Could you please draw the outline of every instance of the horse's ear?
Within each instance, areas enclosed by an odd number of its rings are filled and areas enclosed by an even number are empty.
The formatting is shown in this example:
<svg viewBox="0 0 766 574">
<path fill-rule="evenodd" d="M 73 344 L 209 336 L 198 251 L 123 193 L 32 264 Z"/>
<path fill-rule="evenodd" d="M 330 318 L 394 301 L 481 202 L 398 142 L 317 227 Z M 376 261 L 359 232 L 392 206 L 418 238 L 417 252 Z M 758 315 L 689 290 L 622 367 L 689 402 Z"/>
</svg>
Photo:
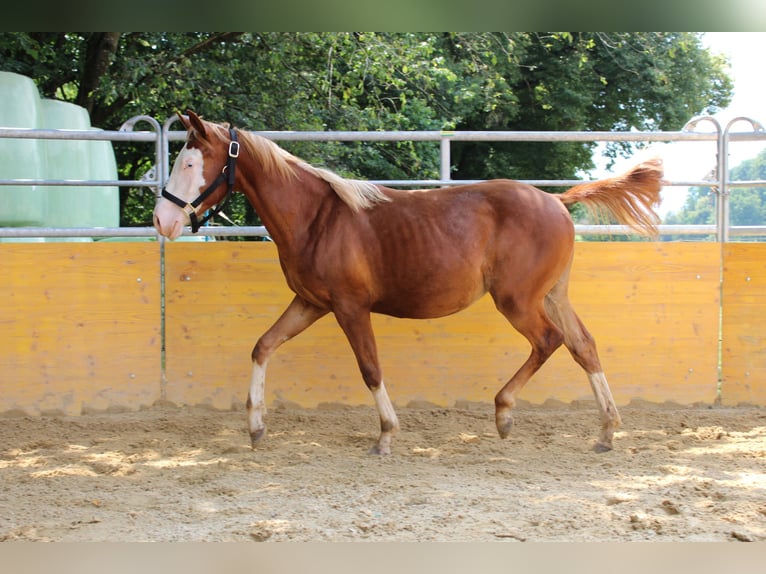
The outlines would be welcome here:
<svg viewBox="0 0 766 574">
<path fill-rule="evenodd" d="M 189 109 L 187 111 L 188 117 L 188 121 L 190 125 L 197 133 L 199 137 L 205 139 L 206 137 L 206 129 L 203 122 L 195 112 Z M 187 130 L 190 128 L 187 126 Z"/>
<path fill-rule="evenodd" d="M 184 115 L 179 111 L 177 111 L 176 114 L 178 118 L 181 122 L 183 125 L 184 129 L 188 131 L 190 127 L 190 124 L 188 116 Z"/>
</svg>

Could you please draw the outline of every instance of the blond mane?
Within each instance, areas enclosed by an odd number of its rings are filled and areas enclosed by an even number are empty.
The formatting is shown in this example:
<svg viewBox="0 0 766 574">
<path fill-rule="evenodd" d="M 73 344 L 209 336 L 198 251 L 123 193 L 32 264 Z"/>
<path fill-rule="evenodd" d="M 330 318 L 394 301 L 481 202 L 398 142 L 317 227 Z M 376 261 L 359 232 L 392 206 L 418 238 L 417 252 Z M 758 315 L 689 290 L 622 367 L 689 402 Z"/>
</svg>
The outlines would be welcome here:
<svg viewBox="0 0 766 574">
<path fill-rule="evenodd" d="M 303 160 L 291 154 L 267 138 L 246 131 L 238 130 L 240 143 L 245 151 L 258 161 L 266 174 L 291 179 L 296 177 L 296 168 L 301 169 L 327 182 L 336 194 L 354 211 L 368 209 L 379 203 L 389 201 L 389 197 L 376 185 L 366 181 L 344 178 L 327 169 L 315 167 Z M 216 127 L 221 137 L 227 137 L 222 132 L 223 128 L 216 124 L 208 124 Z"/>
</svg>

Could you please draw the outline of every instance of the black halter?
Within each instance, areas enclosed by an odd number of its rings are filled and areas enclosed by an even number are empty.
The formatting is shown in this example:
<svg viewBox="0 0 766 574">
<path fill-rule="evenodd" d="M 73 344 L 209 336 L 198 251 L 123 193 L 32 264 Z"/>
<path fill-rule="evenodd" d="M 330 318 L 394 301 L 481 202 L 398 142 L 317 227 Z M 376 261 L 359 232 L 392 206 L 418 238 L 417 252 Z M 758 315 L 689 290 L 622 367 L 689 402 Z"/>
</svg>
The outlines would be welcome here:
<svg viewBox="0 0 766 574">
<path fill-rule="evenodd" d="M 218 176 L 194 201 L 188 203 L 169 192 L 163 187 L 161 195 L 181 208 L 190 217 L 192 232 L 196 233 L 203 224 L 222 211 L 229 200 L 233 190 L 235 175 L 236 160 L 239 156 L 240 146 L 234 129 L 230 128 L 229 131 L 231 139 L 229 145 L 227 162 Z M 223 182 L 227 182 L 227 191 L 223 199 L 199 221 L 197 217 L 196 210 Z"/>
</svg>

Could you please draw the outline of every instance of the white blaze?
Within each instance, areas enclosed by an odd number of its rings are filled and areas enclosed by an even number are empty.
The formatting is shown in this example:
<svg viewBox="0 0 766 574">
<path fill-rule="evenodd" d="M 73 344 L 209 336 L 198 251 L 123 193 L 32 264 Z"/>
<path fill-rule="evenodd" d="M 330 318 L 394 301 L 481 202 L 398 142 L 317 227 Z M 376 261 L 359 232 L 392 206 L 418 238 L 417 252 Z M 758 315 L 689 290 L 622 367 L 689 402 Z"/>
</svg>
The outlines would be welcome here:
<svg viewBox="0 0 766 574">
<path fill-rule="evenodd" d="M 193 201 L 200 195 L 200 190 L 206 183 L 204 177 L 204 160 L 200 149 L 184 147 L 178 155 L 171 172 L 166 188 L 169 193 L 188 203 Z M 189 223 L 189 215 L 178 206 L 163 197 L 159 197 L 154 212 L 155 225 L 161 234 L 171 239 L 176 239 L 182 233 L 183 227 Z"/>
</svg>

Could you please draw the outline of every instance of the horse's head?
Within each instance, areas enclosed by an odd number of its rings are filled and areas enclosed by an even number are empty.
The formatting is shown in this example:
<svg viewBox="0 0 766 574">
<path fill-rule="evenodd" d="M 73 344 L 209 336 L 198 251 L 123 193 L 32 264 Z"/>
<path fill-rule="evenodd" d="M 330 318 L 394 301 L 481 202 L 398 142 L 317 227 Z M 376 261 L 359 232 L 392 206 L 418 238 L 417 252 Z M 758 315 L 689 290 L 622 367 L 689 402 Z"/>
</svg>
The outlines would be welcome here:
<svg viewBox="0 0 766 574">
<path fill-rule="evenodd" d="M 219 211 L 230 194 L 234 181 L 236 159 L 239 153 L 239 147 L 234 130 L 228 130 L 222 126 L 202 121 L 193 111 L 189 111 L 187 116 L 177 114 L 187 131 L 187 142 L 177 156 L 168 181 L 155 207 L 153 218 L 154 226 L 160 234 L 172 240 L 180 236 L 185 225 L 191 223 L 194 233 L 210 216 L 199 218 L 214 206 L 213 214 Z"/>
</svg>

